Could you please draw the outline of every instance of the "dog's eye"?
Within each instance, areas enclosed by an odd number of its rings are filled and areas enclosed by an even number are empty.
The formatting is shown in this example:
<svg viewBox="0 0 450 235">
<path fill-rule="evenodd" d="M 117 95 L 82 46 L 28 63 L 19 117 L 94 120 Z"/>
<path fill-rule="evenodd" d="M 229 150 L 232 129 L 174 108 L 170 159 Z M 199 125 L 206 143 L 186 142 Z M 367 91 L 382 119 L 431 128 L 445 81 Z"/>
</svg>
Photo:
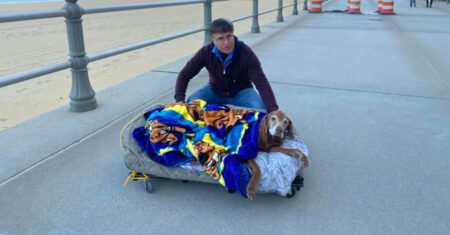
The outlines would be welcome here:
<svg viewBox="0 0 450 235">
<path fill-rule="evenodd" d="M 272 121 L 276 121 L 276 119 L 273 115 L 271 118 Z"/>
<path fill-rule="evenodd" d="M 288 124 L 288 120 L 284 120 L 284 124 Z"/>
</svg>

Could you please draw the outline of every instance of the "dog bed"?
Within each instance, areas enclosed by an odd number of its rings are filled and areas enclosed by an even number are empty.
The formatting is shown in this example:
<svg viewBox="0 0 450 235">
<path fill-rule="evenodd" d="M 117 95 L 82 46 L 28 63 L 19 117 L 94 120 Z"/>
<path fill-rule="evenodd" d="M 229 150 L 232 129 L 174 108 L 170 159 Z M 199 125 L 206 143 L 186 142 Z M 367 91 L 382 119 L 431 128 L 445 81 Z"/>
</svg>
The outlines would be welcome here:
<svg viewBox="0 0 450 235">
<path fill-rule="evenodd" d="M 196 181 L 208 183 L 220 183 L 213 179 L 204 169 L 200 164 L 192 164 L 192 162 L 182 162 L 175 167 L 168 167 L 153 160 L 149 156 L 139 143 L 136 142 L 135 136 L 135 130 L 146 125 L 149 112 L 162 106 L 153 106 L 146 109 L 147 111 L 133 119 L 125 125 L 120 136 L 120 142 L 124 155 L 125 165 L 132 171 L 127 178 L 126 182 L 127 184 L 129 179 L 140 179 L 144 180 L 144 185 L 148 192 L 153 192 L 153 185 L 151 179 L 156 177 L 181 180 L 185 181 Z M 256 161 L 261 171 L 261 179 L 258 186 L 258 193 L 276 193 L 282 196 L 291 197 L 295 194 L 295 189 L 299 190 L 303 186 L 302 167 L 298 159 L 281 153 L 274 152 L 270 153 L 262 152 L 257 152 Z M 283 142 L 283 147 L 300 149 L 306 155 L 308 155 L 308 149 L 301 138 L 296 137 L 292 139 L 286 138 Z M 235 190 L 228 190 L 230 192 Z"/>
</svg>

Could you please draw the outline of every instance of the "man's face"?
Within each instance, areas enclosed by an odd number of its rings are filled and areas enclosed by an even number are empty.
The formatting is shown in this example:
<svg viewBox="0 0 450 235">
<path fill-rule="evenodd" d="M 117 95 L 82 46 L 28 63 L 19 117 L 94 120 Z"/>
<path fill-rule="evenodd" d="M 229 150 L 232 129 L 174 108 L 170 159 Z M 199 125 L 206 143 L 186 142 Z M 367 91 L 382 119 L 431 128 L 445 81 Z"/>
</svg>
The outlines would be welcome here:
<svg viewBox="0 0 450 235">
<path fill-rule="evenodd" d="M 233 32 L 218 32 L 220 33 L 216 33 L 212 34 L 212 39 L 215 46 L 223 53 L 227 54 L 231 53 L 234 49 L 235 43 L 234 36 Z"/>
</svg>

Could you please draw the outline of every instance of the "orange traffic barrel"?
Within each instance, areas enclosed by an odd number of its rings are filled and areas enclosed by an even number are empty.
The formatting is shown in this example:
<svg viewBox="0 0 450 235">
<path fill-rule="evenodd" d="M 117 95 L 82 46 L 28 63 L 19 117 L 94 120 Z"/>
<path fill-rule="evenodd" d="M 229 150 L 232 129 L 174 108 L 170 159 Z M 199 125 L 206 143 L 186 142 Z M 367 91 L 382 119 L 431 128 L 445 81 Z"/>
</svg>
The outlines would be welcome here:
<svg viewBox="0 0 450 235">
<path fill-rule="evenodd" d="M 394 0 L 382 0 L 382 3 L 381 14 L 394 14 Z"/>
<path fill-rule="evenodd" d="M 378 0 L 378 5 L 376 13 L 377 12 L 381 12 L 382 7 L 382 3 L 383 1 L 382 0 Z"/>
<path fill-rule="evenodd" d="M 360 8 L 360 6 L 361 0 L 349 0 L 349 4 L 348 11 L 349 14 L 359 14 L 361 13 Z"/>
<path fill-rule="evenodd" d="M 322 0 L 311 0 L 310 11 L 312 13 L 321 13 L 322 11 Z"/>
</svg>

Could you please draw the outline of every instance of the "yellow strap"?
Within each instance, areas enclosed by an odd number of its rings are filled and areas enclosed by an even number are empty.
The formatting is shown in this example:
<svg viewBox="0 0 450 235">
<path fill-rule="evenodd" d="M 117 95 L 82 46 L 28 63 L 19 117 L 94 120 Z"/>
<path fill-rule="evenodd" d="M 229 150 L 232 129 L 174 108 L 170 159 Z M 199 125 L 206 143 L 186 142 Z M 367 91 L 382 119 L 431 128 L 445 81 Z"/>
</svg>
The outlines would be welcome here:
<svg viewBox="0 0 450 235">
<path fill-rule="evenodd" d="M 125 186 L 123 187 L 127 187 L 128 185 L 129 180 L 149 180 L 150 178 L 147 174 L 143 173 L 140 173 L 136 171 L 132 171 L 125 180 L 123 185 Z M 139 174 L 141 175 L 138 175 Z"/>
</svg>

